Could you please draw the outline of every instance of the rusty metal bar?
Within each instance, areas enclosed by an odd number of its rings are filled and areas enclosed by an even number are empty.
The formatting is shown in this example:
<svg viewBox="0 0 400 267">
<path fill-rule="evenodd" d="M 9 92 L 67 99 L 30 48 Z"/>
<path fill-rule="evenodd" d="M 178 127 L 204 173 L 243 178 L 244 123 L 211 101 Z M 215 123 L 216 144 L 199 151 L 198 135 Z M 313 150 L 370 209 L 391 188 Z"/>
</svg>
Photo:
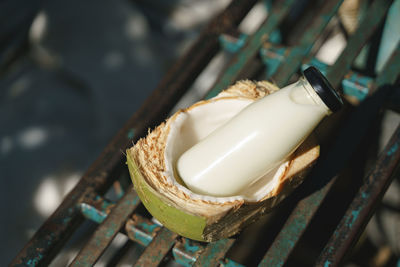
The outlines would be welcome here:
<svg viewBox="0 0 400 267">
<path fill-rule="evenodd" d="M 90 266 L 94 265 L 99 258 L 107 247 L 111 243 L 115 236 L 125 224 L 125 222 L 128 218 L 133 212 L 140 203 L 140 201 L 132 185 L 122 199 L 120 199 L 115 207 L 111 211 L 105 220 L 101 223 L 85 246 L 81 249 L 79 253 L 71 264 L 71 266 Z"/>
<path fill-rule="evenodd" d="M 229 239 L 225 239 L 214 242 L 207 245 L 207 246 L 199 257 L 194 265 L 195 266 L 203 266 L 216 267 L 220 265 L 219 260 L 223 260 L 225 257 L 225 255 L 233 244 L 235 240 L 231 238 L 227 238 Z"/>
<path fill-rule="evenodd" d="M 372 35 L 380 24 L 388 10 L 392 1 L 385 1 L 384 3 L 380 3 L 381 1 L 377 0 L 370 6 L 369 13 L 364 18 L 360 25 L 359 29 L 357 30 L 358 38 L 351 38 L 348 43 L 345 49 L 333 67 L 328 70 L 327 76 L 336 89 L 338 87 L 343 77 L 350 68 L 351 64 L 361 50 L 365 43 Z M 335 3 L 330 1 L 330 5 L 325 5 L 321 15 L 313 23 L 310 29 L 302 35 L 303 37 L 298 47 L 290 48 L 289 54 L 284 57 L 284 64 L 281 64 L 277 72 L 272 79 L 277 82 L 278 86 L 283 86 L 287 84 L 290 78 L 298 69 L 302 63 L 302 59 L 309 54 L 314 43 L 317 38 L 337 10 L 342 1 Z"/>
<path fill-rule="evenodd" d="M 395 74 L 400 72 L 400 43 L 399 41 L 396 48 L 393 52 L 391 56 L 385 65 L 383 69 L 377 78 L 376 81 L 377 86 L 382 86 L 386 84 L 391 84 L 395 83 L 397 78 L 398 78 Z M 372 87 L 369 93 L 371 94 L 376 92 L 377 87 Z"/>
<path fill-rule="evenodd" d="M 390 6 L 391 6 L 392 0 L 387 0 L 383 1 L 379 0 L 375 0 L 370 6 L 367 13 L 364 17 L 356 31 L 354 35 L 350 37 L 345 48 L 333 66 L 329 68 L 326 75 L 328 79 L 331 83 L 334 88 L 338 88 L 340 84 L 342 79 L 346 73 L 351 67 L 351 65 L 365 44 L 370 38 L 375 31 L 383 20 Z"/>
<path fill-rule="evenodd" d="M 175 245 L 172 251 L 172 253 L 176 262 L 184 266 L 191 266 L 196 262 L 198 257 L 200 256 L 203 251 L 205 247 L 204 243 L 203 243 L 186 238 L 181 238 Z"/>
<path fill-rule="evenodd" d="M 176 240 L 178 236 L 176 233 L 172 232 L 167 229 L 163 227 L 157 234 L 150 244 L 146 248 L 134 266 L 141 266 L 145 267 L 158 266 L 162 261 L 174 245 Z"/>
<path fill-rule="evenodd" d="M 78 204 L 78 208 L 84 217 L 93 221 L 99 224 L 103 222 L 106 218 L 115 205 L 115 203 L 108 201 L 104 199 L 99 196 L 93 196 L 91 199 L 85 200 Z"/>
<path fill-rule="evenodd" d="M 126 222 L 125 229 L 127 236 L 133 241 L 145 247 L 149 245 L 155 236 L 157 232 L 161 229 L 161 226 L 152 222 L 152 221 L 137 214 L 134 214 L 131 219 Z"/>
<path fill-rule="evenodd" d="M 219 34 L 227 31 L 232 27 L 237 26 L 257 0 L 236 0 L 231 3 L 222 14 L 211 21 L 201 34 L 199 38 L 184 55 L 168 72 L 155 90 L 142 106 L 130 119 L 107 146 L 102 153 L 86 172 L 80 181 L 67 196 L 55 212 L 51 215 L 14 259 L 12 265 L 28 263 L 39 264 L 48 264 L 58 252 L 72 234 L 82 222 L 82 218 L 76 207 L 85 194 L 96 192 L 100 194 L 104 193 L 118 175 L 124 163 L 123 155 L 120 151 L 128 146 L 139 137 L 144 135 L 149 127 L 153 126 L 165 119 L 166 115 L 180 96 L 188 89 L 190 85 L 217 52 L 219 47 L 218 38 Z"/>
<path fill-rule="evenodd" d="M 311 25 L 304 34 L 303 34 L 298 46 L 291 48 L 289 54 L 284 57 L 284 64 L 279 64 L 281 65 L 276 74 L 272 79 L 277 82 L 278 86 L 282 87 L 287 84 L 290 78 L 300 67 L 304 58 L 310 53 L 313 46 L 315 42 L 320 35 L 328 24 L 332 17 L 335 15 L 343 0 L 336 0 L 332 1 L 327 1 L 322 8 L 320 12 L 313 21 Z"/>
<path fill-rule="evenodd" d="M 400 146 L 400 127 L 398 127 L 378 159 L 376 164 L 360 189 L 358 194 L 354 199 L 341 222 L 339 224 L 327 245 L 326 245 L 317 262 L 317 266 L 337 266 L 349 251 L 352 247 L 366 225 L 373 213 L 374 209 L 389 185 L 393 175 L 392 175 L 400 160 L 400 150 L 396 149 Z M 382 85 L 395 82 L 391 74 L 396 68 L 399 73 L 400 63 L 400 42 L 389 61 L 388 61 L 382 74 L 378 77 L 376 83 Z M 376 88 L 374 88 L 373 93 L 376 93 Z M 392 68 L 392 71 L 387 71 Z"/>
<path fill-rule="evenodd" d="M 393 135 L 378 159 L 376 164 L 366 179 L 341 221 L 337 227 L 330 240 L 320 255 L 316 265 L 325 267 L 338 266 L 351 249 L 358 238 L 361 234 L 369 220 L 372 216 L 376 207 L 381 200 L 386 190 L 394 177 L 393 173 L 398 170 L 400 159 L 400 125 Z"/>
<path fill-rule="evenodd" d="M 289 217 L 282 229 L 258 266 L 282 266 L 289 255 L 300 238 L 335 181 L 337 172 L 342 168 L 357 146 L 358 142 L 354 142 L 354 140 L 360 140 L 360 138 L 367 130 L 372 120 L 372 117 L 376 115 L 384 101 L 386 96 L 389 92 L 385 90 L 379 97 L 379 101 L 375 101 L 373 108 L 366 104 L 361 106 L 354 112 L 349 120 L 347 125 L 341 132 L 327 157 L 319 161 L 307 181 L 316 184 L 311 192 L 307 192 L 297 205 Z M 384 85 L 381 83 L 394 83 L 400 72 L 400 61 L 399 50 L 398 48 L 389 61 L 392 64 L 387 64 L 385 68 L 377 79 L 374 86 L 377 87 Z M 361 127 L 355 128 L 350 126 L 355 122 L 362 123 Z M 334 158 L 336 155 L 341 155 L 340 159 Z M 374 93 L 380 93 L 375 88 Z M 347 140 L 353 140 L 351 143 Z"/>
<path fill-rule="evenodd" d="M 253 58 L 258 54 L 259 50 L 264 42 L 268 39 L 268 35 L 275 29 L 276 29 L 283 20 L 286 17 L 295 1 L 293 0 L 284 0 L 286 1 L 281 1 L 276 5 L 274 5 L 273 9 L 268 16 L 266 20 L 262 25 L 251 37 L 241 49 L 234 57 L 231 61 L 227 69 L 225 70 L 223 75 L 219 77 L 216 83 L 206 96 L 206 98 L 210 98 L 216 95 L 221 91 L 231 85 L 237 78 L 242 70 L 247 68 L 245 67 L 251 64 Z"/>
<path fill-rule="evenodd" d="M 248 1 L 243 0 L 232 1 L 226 11 L 212 20 L 207 28 L 203 31 L 198 40 L 170 70 L 153 93 L 146 100 L 142 107 L 146 107 L 137 119 L 146 123 L 146 127 L 145 132 L 150 127 L 157 125 L 165 119 L 169 111 L 186 91 L 219 50 L 220 46 L 218 39 L 221 34 L 230 30 L 234 27 L 238 25 L 243 18 L 257 1 L 253 0 Z"/>
</svg>

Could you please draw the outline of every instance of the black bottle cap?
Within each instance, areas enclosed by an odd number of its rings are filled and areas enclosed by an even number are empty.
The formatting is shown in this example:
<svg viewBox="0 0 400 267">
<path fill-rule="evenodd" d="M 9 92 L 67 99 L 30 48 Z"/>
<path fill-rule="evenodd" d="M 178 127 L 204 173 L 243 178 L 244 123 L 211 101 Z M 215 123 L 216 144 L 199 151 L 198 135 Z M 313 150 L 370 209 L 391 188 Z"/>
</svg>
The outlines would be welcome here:
<svg viewBox="0 0 400 267">
<path fill-rule="evenodd" d="M 304 71 L 304 76 L 308 81 L 315 91 L 330 110 L 334 112 L 338 111 L 343 105 L 343 101 L 339 95 L 326 78 L 317 68 L 311 66 Z"/>
</svg>

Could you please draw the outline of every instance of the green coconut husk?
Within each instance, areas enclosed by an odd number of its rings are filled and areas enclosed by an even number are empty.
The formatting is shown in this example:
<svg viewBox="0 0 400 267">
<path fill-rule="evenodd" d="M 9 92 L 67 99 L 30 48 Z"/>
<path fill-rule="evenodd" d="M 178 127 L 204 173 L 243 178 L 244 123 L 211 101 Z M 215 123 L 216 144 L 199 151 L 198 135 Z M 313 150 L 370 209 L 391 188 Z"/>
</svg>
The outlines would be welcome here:
<svg viewBox="0 0 400 267">
<path fill-rule="evenodd" d="M 314 136 L 310 136 L 296 151 L 281 169 L 280 174 L 276 174 L 273 187 L 264 195 L 255 199 L 244 196 L 236 196 L 229 198 L 216 198 L 194 194 L 182 185 L 182 182 L 176 179 L 176 174 L 171 172 L 171 168 L 167 166 L 172 159 L 164 159 L 170 155 L 165 150 L 169 135 L 174 133 L 171 129 L 179 116 L 184 113 L 211 103 L 217 104 L 221 101 L 239 99 L 247 101 L 253 101 L 279 89 L 272 84 L 265 82 L 254 83 L 249 81 L 241 81 L 211 100 L 198 102 L 187 109 L 179 111 L 166 121 L 157 127 L 144 138 L 140 139 L 133 147 L 127 150 L 127 163 L 134 187 L 146 209 L 160 222 L 170 230 L 191 239 L 210 242 L 236 234 L 244 227 L 275 207 L 295 188 L 302 182 L 308 171 L 319 155 L 319 147 Z"/>
</svg>

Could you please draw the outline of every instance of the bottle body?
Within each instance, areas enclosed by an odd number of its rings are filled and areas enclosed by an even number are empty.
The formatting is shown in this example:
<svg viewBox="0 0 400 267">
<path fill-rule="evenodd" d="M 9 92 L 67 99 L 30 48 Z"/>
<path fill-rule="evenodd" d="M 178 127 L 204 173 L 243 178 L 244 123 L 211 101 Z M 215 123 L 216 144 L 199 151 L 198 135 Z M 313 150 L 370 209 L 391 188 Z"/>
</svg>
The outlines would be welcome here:
<svg viewBox="0 0 400 267">
<path fill-rule="evenodd" d="M 313 90 L 310 84 L 304 79 L 300 79 L 298 82 L 290 85 L 249 105 L 225 124 L 220 127 L 187 151 L 180 157 L 177 163 L 177 167 L 179 174 L 189 189 L 196 193 L 214 196 L 230 196 L 238 194 L 269 171 L 276 167 L 286 159 L 299 146 L 318 124 L 330 111 Z"/>
</svg>

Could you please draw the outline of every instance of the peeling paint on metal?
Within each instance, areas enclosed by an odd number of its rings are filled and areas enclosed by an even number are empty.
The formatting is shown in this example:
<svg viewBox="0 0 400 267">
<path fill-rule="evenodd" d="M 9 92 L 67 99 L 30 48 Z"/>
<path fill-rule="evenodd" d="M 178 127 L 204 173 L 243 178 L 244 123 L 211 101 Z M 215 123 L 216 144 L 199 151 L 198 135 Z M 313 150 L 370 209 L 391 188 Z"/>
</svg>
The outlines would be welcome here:
<svg viewBox="0 0 400 267">
<path fill-rule="evenodd" d="M 351 212 L 352 216 L 352 220 L 350 224 L 350 227 L 352 227 L 354 223 L 357 219 L 360 212 L 360 210 L 355 210 Z"/>
<path fill-rule="evenodd" d="M 109 226 L 107 227 L 110 227 L 106 230 L 105 237 L 108 238 L 112 237 L 115 233 L 117 230 L 118 232 L 118 225 L 116 223 L 112 222 L 111 221 Z"/>
<path fill-rule="evenodd" d="M 397 143 L 395 143 L 390 149 L 387 153 L 388 156 L 390 156 L 394 154 L 398 149 L 399 148 L 399 144 Z"/>
<path fill-rule="evenodd" d="M 27 266 L 31 267 L 38 266 L 40 261 L 43 257 L 44 256 L 40 253 L 38 253 L 36 257 L 32 259 L 30 259 L 26 262 Z"/>
<path fill-rule="evenodd" d="M 223 267 L 245 267 L 245 266 L 232 260 L 227 258 L 228 259 L 222 260 L 220 260 L 220 266 Z"/>
<path fill-rule="evenodd" d="M 283 47 L 278 47 L 271 46 L 267 47 L 262 47 L 260 50 L 260 56 L 263 62 L 266 67 L 266 77 L 271 77 L 278 69 L 279 65 L 286 59 L 285 54 L 287 53 L 288 49 Z"/>
<path fill-rule="evenodd" d="M 243 69 L 257 54 L 263 42 L 267 41 L 270 34 L 276 29 L 279 24 L 286 16 L 295 2 L 294 0 L 285 0 L 277 6 L 275 6 L 270 14 L 267 18 L 266 22 L 255 32 L 244 47 L 246 49 L 241 49 L 236 55 L 233 63 L 227 68 L 225 72 L 215 85 L 206 96 L 206 100 L 216 95 L 224 89 L 228 88 L 234 81 L 238 76 Z"/>
<path fill-rule="evenodd" d="M 237 52 L 243 47 L 247 40 L 248 36 L 248 35 L 241 33 L 237 38 L 229 36 L 225 34 L 220 35 L 218 39 L 223 49 L 232 53 L 236 53 Z"/>
<path fill-rule="evenodd" d="M 199 246 L 195 244 L 191 240 L 187 239 L 186 238 L 186 242 L 184 242 L 184 246 L 185 250 L 190 252 L 194 253 L 200 250 L 201 249 L 200 246 Z"/>
<path fill-rule="evenodd" d="M 172 251 L 175 261 L 184 266 L 191 266 L 195 263 L 197 258 L 204 248 L 204 246 L 200 243 L 187 238 L 182 238 L 181 241 L 176 244 L 175 245 Z"/>
<path fill-rule="evenodd" d="M 163 228 L 159 231 L 158 231 L 156 236 L 151 243 L 147 246 L 145 250 L 136 263 L 135 266 L 154 266 L 159 265 L 175 243 L 175 241 L 178 235 L 172 232 L 165 228 Z"/>
<path fill-rule="evenodd" d="M 397 167 L 400 161 L 400 153 L 397 148 L 392 152 L 390 152 L 398 143 L 400 139 L 400 126 L 399 126 L 385 147 L 383 152 L 377 160 L 374 166 L 369 173 L 363 180 L 365 181 L 360 188 L 358 193 L 354 198 L 344 216 L 335 230 L 334 234 L 330 239 L 320 255 L 316 265 L 321 266 L 329 260 L 334 266 L 339 265 L 364 229 L 366 224 L 362 223 L 368 221 L 375 211 L 376 205 L 381 199 L 388 187 L 391 181 L 398 173 Z"/>
<path fill-rule="evenodd" d="M 94 207 L 86 203 L 79 204 L 80 210 L 85 217 L 99 224 L 102 223 L 107 216 L 108 215 L 104 212 L 98 210 Z"/>
<path fill-rule="evenodd" d="M 139 225 L 141 228 L 149 233 L 152 233 L 155 229 L 159 227 L 157 224 L 152 224 L 144 223 L 145 222 L 139 224 Z"/>
<path fill-rule="evenodd" d="M 372 78 L 355 73 L 351 73 L 351 74 L 346 76 L 346 78 L 342 81 L 342 85 L 344 94 L 354 97 L 360 101 L 362 101 L 368 96 L 373 80 Z"/>
<path fill-rule="evenodd" d="M 297 72 L 301 65 L 305 57 L 309 55 L 312 50 L 312 48 L 318 37 L 323 31 L 328 24 L 330 20 L 336 13 L 342 1 L 342 0 L 336 1 L 327 1 L 322 7 L 317 17 L 313 22 L 311 26 L 303 34 L 298 46 L 294 47 L 290 53 L 286 57 L 285 64 L 280 65 L 279 71 L 272 77 L 277 83 L 279 87 L 285 86 L 289 81 L 292 75 Z"/>
<path fill-rule="evenodd" d="M 153 239 L 153 237 L 151 235 L 147 234 L 142 231 L 136 229 L 134 232 L 134 237 L 136 242 L 137 241 L 144 246 L 148 246 L 151 242 Z"/>
<path fill-rule="evenodd" d="M 233 244 L 235 240 L 233 239 L 223 239 L 218 241 L 211 243 L 208 244 L 203 252 L 196 261 L 195 266 L 218 266 L 219 264 L 219 260 L 223 258 L 224 258 L 224 256 Z"/>
</svg>

